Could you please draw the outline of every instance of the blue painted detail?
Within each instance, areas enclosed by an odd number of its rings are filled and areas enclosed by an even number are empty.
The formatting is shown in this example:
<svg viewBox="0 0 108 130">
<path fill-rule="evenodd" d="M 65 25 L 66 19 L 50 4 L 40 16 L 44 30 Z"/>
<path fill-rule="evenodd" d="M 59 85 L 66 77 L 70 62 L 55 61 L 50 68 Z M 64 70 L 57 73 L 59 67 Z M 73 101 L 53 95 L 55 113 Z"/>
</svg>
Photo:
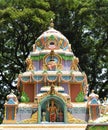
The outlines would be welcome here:
<svg viewBox="0 0 108 130">
<path fill-rule="evenodd" d="M 22 80 L 26 81 L 30 80 L 30 77 L 22 77 Z"/>
<path fill-rule="evenodd" d="M 46 59 L 47 64 L 49 62 L 51 57 L 49 55 Z"/>
<path fill-rule="evenodd" d="M 36 49 L 40 51 L 41 50 L 43 50 L 39 47 L 36 47 Z"/>
<path fill-rule="evenodd" d="M 57 63 L 58 62 L 58 58 L 55 56 L 53 56 L 54 61 Z M 51 56 L 48 56 L 46 60 L 47 64 L 50 60 L 51 58 Z"/>
<path fill-rule="evenodd" d="M 58 77 L 56 76 L 48 76 L 48 79 L 50 80 L 54 80 Z"/>
<path fill-rule="evenodd" d="M 34 76 L 34 79 L 38 81 L 38 80 L 42 80 L 43 77 L 39 75 L 35 75 L 37 76 Z"/>
<path fill-rule="evenodd" d="M 98 104 L 98 102 L 96 98 L 94 98 L 91 100 L 91 104 Z"/>
<path fill-rule="evenodd" d="M 43 39 L 44 37 L 44 41 L 45 43 L 47 39 L 45 38 L 48 38 L 44 36 Z"/>
<path fill-rule="evenodd" d="M 65 50 L 69 48 L 67 45 L 65 48 L 62 49 Z"/>
<path fill-rule="evenodd" d="M 12 120 L 14 120 L 15 116 L 15 107 L 12 107 Z"/>
<path fill-rule="evenodd" d="M 62 79 L 67 80 L 71 80 L 71 76 L 62 76 Z"/>
<path fill-rule="evenodd" d="M 85 78 L 81 76 L 79 76 L 74 78 L 78 81 L 81 81 Z"/>
<path fill-rule="evenodd" d="M 7 103 L 8 104 L 15 104 L 15 101 L 13 99 L 9 99 Z"/>
</svg>

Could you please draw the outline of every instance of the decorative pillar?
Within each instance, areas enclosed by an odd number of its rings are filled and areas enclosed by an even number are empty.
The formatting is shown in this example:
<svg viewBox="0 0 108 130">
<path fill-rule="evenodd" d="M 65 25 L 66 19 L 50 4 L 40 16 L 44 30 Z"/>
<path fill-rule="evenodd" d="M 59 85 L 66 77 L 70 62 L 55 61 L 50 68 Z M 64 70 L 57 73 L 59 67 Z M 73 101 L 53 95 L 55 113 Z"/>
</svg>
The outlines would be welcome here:
<svg viewBox="0 0 108 130">
<path fill-rule="evenodd" d="M 99 96 L 93 92 L 95 91 L 93 89 L 92 92 L 89 96 L 88 101 L 89 115 L 89 122 L 93 122 L 95 120 L 100 117 L 100 103 L 98 99 Z"/>
<path fill-rule="evenodd" d="M 16 123 L 16 114 L 18 105 L 18 101 L 16 95 L 12 94 L 14 93 L 12 91 L 8 96 L 7 94 L 7 99 L 8 101 L 4 104 L 5 108 L 5 113 L 3 123 L 7 123 L 5 124 L 10 123 Z"/>
</svg>

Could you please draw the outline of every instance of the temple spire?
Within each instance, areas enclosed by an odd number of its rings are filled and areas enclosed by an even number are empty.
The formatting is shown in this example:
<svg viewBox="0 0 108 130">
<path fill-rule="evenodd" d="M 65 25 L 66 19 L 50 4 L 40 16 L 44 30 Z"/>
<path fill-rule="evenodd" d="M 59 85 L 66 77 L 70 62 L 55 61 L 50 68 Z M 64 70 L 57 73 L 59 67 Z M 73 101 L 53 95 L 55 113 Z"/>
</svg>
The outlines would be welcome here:
<svg viewBox="0 0 108 130">
<path fill-rule="evenodd" d="M 52 17 L 50 23 L 50 28 L 54 28 L 54 25 Z"/>
</svg>

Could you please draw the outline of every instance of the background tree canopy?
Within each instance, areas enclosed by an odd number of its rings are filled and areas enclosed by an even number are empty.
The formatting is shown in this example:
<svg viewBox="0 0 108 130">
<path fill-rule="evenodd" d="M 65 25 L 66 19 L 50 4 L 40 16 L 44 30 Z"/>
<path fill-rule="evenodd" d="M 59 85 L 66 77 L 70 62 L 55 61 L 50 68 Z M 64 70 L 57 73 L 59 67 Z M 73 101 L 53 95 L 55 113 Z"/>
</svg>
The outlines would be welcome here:
<svg viewBox="0 0 108 130">
<path fill-rule="evenodd" d="M 108 16 L 107 18 L 108 12 L 108 0 L 85 0 L 87 1 L 81 0 L 0 0 L 0 100 L 0 110 L 2 114 L 3 110 L 3 106 L 6 95 L 11 92 L 9 91 L 14 88 L 15 93 L 18 95 L 16 88 L 16 79 L 19 73 L 25 71 L 25 60 L 29 53 L 32 49 L 32 46 L 37 38 L 42 32 L 46 30 L 49 25 L 50 19 L 54 17 L 55 28 L 63 33 L 69 40 L 72 45 L 72 49 L 75 55 L 79 57 L 80 63 L 79 63 L 82 70 L 86 73 L 88 77 L 88 81 L 90 90 L 93 89 L 100 95 L 101 99 L 108 94 Z M 1 122 L 3 118 L 3 114 L 0 115 Z"/>
</svg>

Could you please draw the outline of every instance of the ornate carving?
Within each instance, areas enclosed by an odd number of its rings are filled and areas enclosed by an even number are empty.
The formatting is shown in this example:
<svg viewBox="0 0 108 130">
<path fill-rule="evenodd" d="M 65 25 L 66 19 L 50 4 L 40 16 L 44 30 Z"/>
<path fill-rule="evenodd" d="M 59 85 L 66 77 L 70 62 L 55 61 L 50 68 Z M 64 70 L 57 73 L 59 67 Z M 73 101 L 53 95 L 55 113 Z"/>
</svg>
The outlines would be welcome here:
<svg viewBox="0 0 108 130">
<path fill-rule="evenodd" d="M 62 94 L 58 92 L 54 89 L 54 85 L 53 84 L 50 90 L 50 91 L 47 92 L 42 95 L 41 96 L 37 98 L 37 102 L 40 103 L 42 99 L 48 96 L 49 95 L 54 94 L 56 96 L 61 98 L 67 105 L 70 104 L 71 104 L 71 100 L 69 100 L 69 96 L 67 97 L 68 96 L 63 96 Z"/>
<path fill-rule="evenodd" d="M 53 84 L 52 83 L 50 90 L 50 94 L 55 94 L 55 89 Z"/>
<path fill-rule="evenodd" d="M 46 70 L 58 70 L 56 69 L 61 70 L 62 69 L 61 58 L 59 55 L 55 54 L 53 50 L 49 53 L 51 54 L 46 55 L 43 60 L 43 69 Z"/>
<path fill-rule="evenodd" d="M 50 105 L 47 109 L 49 113 L 50 121 L 51 122 L 56 122 L 57 116 L 57 106 L 56 108 L 54 100 L 51 100 L 51 107 Z"/>
<path fill-rule="evenodd" d="M 48 70 L 52 70 L 55 69 L 56 71 L 57 67 L 57 63 L 53 60 L 50 60 L 47 65 Z"/>
<path fill-rule="evenodd" d="M 72 62 L 71 68 L 69 69 L 77 71 L 80 69 L 78 67 L 79 59 L 76 57 L 75 56 Z"/>
<path fill-rule="evenodd" d="M 27 66 L 26 70 L 34 70 L 34 66 L 31 58 L 27 58 L 26 61 Z"/>
</svg>

